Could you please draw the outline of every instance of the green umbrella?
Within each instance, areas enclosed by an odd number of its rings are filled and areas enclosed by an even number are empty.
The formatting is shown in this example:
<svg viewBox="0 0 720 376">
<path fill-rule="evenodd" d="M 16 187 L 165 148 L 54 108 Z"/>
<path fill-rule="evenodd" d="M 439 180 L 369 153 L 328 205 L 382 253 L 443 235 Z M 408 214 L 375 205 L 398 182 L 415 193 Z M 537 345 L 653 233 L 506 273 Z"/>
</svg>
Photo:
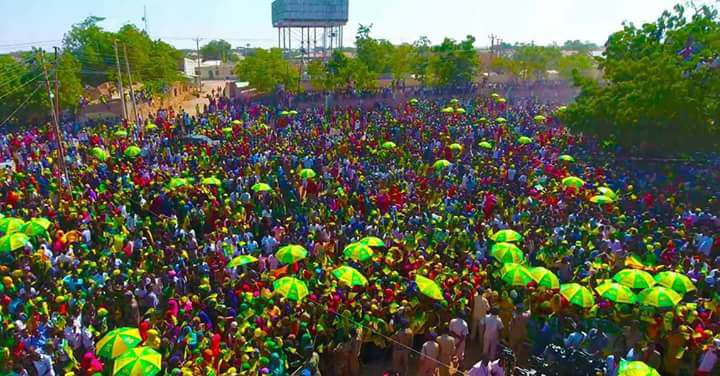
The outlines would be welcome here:
<svg viewBox="0 0 720 376">
<path fill-rule="evenodd" d="M 143 346 L 135 348 L 115 359 L 113 367 L 113 376 L 153 376 L 157 374 L 161 371 L 162 364 L 162 358 L 161 354 L 150 347 Z"/>
<path fill-rule="evenodd" d="M 418 288 L 418 291 L 434 300 L 444 300 L 443 296 L 442 291 L 438 285 L 432 280 L 426 277 L 419 275 L 415 275 L 415 282 Z"/>
<path fill-rule="evenodd" d="M 269 184 L 263 183 L 256 183 L 250 188 L 255 192 L 259 192 L 272 191 L 272 189 Z"/>
<path fill-rule="evenodd" d="M 22 226 L 21 232 L 32 238 L 36 238 L 40 237 L 45 238 L 49 238 L 49 235 L 45 227 L 38 223 L 31 221 L 29 221 Z"/>
<path fill-rule="evenodd" d="M 461 145 L 457 143 L 453 143 L 449 145 L 449 149 L 455 151 L 461 151 L 463 149 L 462 145 Z"/>
<path fill-rule="evenodd" d="M 96 354 L 105 359 L 115 359 L 132 349 L 143 341 L 137 328 L 121 327 L 110 331 L 98 341 L 95 347 Z"/>
<path fill-rule="evenodd" d="M 686 275 L 671 271 L 664 271 L 655 275 L 654 279 L 658 284 L 671 289 L 679 293 L 684 294 L 696 290 L 696 288 L 692 281 Z"/>
<path fill-rule="evenodd" d="M 340 266 L 332 272 L 332 273 L 338 280 L 351 287 L 358 286 L 363 286 L 367 285 L 368 281 L 366 277 L 360 272 L 356 269 L 352 267 L 348 266 Z"/>
<path fill-rule="evenodd" d="M 91 150 L 91 154 L 97 159 L 101 161 L 103 161 L 107 160 L 109 156 L 107 152 L 103 149 L 99 147 L 93 147 Z"/>
<path fill-rule="evenodd" d="M 156 125 L 157 124 L 151 123 L 145 126 L 145 130 L 150 131 L 157 129 L 159 127 Z"/>
<path fill-rule="evenodd" d="M 558 158 L 558 160 L 566 162 L 570 162 L 571 163 L 575 162 L 575 158 L 569 155 L 565 154 L 564 155 L 560 155 Z"/>
<path fill-rule="evenodd" d="M 618 198 L 617 194 L 610 188 L 608 187 L 603 186 L 598 188 L 598 192 L 600 192 L 602 196 L 603 195 L 613 200 L 617 200 Z"/>
<path fill-rule="evenodd" d="M 462 114 L 466 113 L 466 110 L 464 108 L 458 108 L 453 111 L 456 113 Z"/>
<path fill-rule="evenodd" d="M 47 229 L 46 230 L 52 226 L 52 222 L 46 218 L 42 217 L 35 217 L 30 220 L 31 223 L 34 223 L 39 225 L 45 229 Z"/>
<path fill-rule="evenodd" d="M 498 117 L 497 119 L 496 117 L 496 122 L 499 123 L 506 123 L 507 121 L 506 119 L 502 117 Z"/>
<path fill-rule="evenodd" d="M 385 247 L 385 243 L 380 238 L 372 236 L 367 236 L 369 237 L 365 237 L 360 240 L 360 243 L 364 244 L 370 247 Z"/>
<path fill-rule="evenodd" d="M 660 376 L 659 372 L 645 363 L 641 361 L 631 361 L 621 360 L 618 367 L 617 376 Z"/>
<path fill-rule="evenodd" d="M 394 142 L 388 141 L 386 142 L 385 142 L 380 146 L 384 149 L 392 149 L 396 147 L 396 144 Z"/>
<path fill-rule="evenodd" d="M 453 113 L 454 111 L 455 110 L 451 107 L 446 107 L 441 110 L 442 113 Z"/>
<path fill-rule="evenodd" d="M 553 289 L 557 289 L 560 288 L 560 282 L 558 277 L 551 271 L 543 267 L 533 267 L 529 269 L 529 270 L 533 278 L 538 285 Z"/>
<path fill-rule="evenodd" d="M 505 263 L 500 272 L 500 276 L 503 281 L 511 286 L 526 287 L 532 280 L 533 282 L 533 277 L 530 271 L 525 267 L 519 264 L 515 263 Z"/>
<path fill-rule="evenodd" d="M 526 145 L 532 143 L 533 141 L 532 139 L 526 136 L 522 136 L 518 138 L 518 143 L 523 144 L 521 145 Z"/>
<path fill-rule="evenodd" d="M 593 204 L 594 203 L 602 205 L 611 204 L 615 202 L 616 201 L 607 196 L 603 195 L 597 195 L 592 197 L 591 196 L 590 200 Z"/>
<path fill-rule="evenodd" d="M 283 296 L 288 299 L 296 301 L 300 301 L 309 294 L 309 290 L 304 282 L 296 278 L 292 277 L 283 277 L 273 282 L 273 288 L 275 292 Z"/>
<path fill-rule="evenodd" d="M 564 187 L 572 187 L 578 189 L 582 188 L 585 184 L 583 180 L 578 177 L 574 176 L 570 176 L 563 178 L 562 181 L 561 181 Z"/>
<path fill-rule="evenodd" d="M 209 178 L 205 178 L 200 182 L 204 185 L 211 185 L 220 186 L 222 185 L 222 181 L 219 179 L 215 177 L 207 177 Z"/>
<path fill-rule="evenodd" d="M 291 264 L 299 261 L 306 258 L 308 253 L 304 247 L 300 245 L 295 245 L 291 244 L 286 246 L 281 247 L 276 253 L 275 256 L 277 259 L 279 261 L 286 264 Z"/>
<path fill-rule="evenodd" d="M 525 261 L 525 257 L 521 250 L 516 246 L 510 243 L 497 243 L 493 245 L 490 253 L 493 258 L 504 264 L 509 263 L 516 263 L 520 264 Z"/>
<path fill-rule="evenodd" d="M 567 110 L 567 106 L 559 106 L 557 109 L 558 112 L 563 112 Z"/>
<path fill-rule="evenodd" d="M 0 219 L 0 232 L 5 235 L 15 233 L 13 232 L 18 232 L 22 231 L 22 228 L 25 223 L 22 219 L 13 217 L 4 217 Z"/>
<path fill-rule="evenodd" d="M 291 116 L 295 116 L 298 115 L 298 111 L 294 110 L 289 110 L 291 111 L 288 111 Z"/>
<path fill-rule="evenodd" d="M 118 130 L 114 132 L 114 135 L 118 137 L 127 137 L 128 135 L 127 131 L 123 130 Z"/>
<path fill-rule="evenodd" d="M 308 168 L 304 168 L 306 169 L 302 169 L 299 173 L 299 176 L 303 178 L 304 179 L 310 179 L 315 177 L 316 176 L 316 172 L 313 170 Z"/>
<path fill-rule="evenodd" d="M 494 233 L 491 238 L 494 242 L 515 242 L 520 241 L 524 238 L 521 234 L 516 231 L 509 229 L 503 229 L 505 230 L 500 230 Z"/>
<path fill-rule="evenodd" d="M 481 148 L 488 149 L 492 149 L 492 144 L 486 141 L 483 141 L 478 144 Z"/>
<path fill-rule="evenodd" d="M 652 275 L 644 271 L 635 269 L 623 269 L 614 275 L 613 280 L 627 287 L 631 288 L 640 289 L 644 289 L 655 285 L 655 281 L 652 276 Z"/>
<path fill-rule="evenodd" d="M 546 121 L 546 117 L 542 115 L 536 115 L 534 118 L 535 122 L 540 123 L 544 123 Z"/>
<path fill-rule="evenodd" d="M 570 303 L 584 308 L 588 308 L 593 306 L 595 301 L 592 292 L 588 288 L 583 286 L 576 283 L 568 283 L 560 285 L 560 292 Z"/>
<path fill-rule="evenodd" d="M 281 111 L 280 114 L 282 116 L 289 116 L 289 112 L 285 110 L 283 111 Z"/>
<path fill-rule="evenodd" d="M 233 132 L 233 129 L 230 127 L 224 127 L 223 129 L 222 127 L 222 132 L 226 134 L 229 134 Z"/>
<path fill-rule="evenodd" d="M 172 177 L 167 185 L 167 188 L 172 189 L 174 189 L 189 185 L 188 179 L 182 178 L 173 177 L 173 179 Z"/>
<path fill-rule="evenodd" d="M 432 165 L 434 169 L 438 170 L 446 168 L 452 164 L 448 161 L 444 159 L 440 159 L 433 163 L 433 165 Z"/>
<path fill-rule="evenodd" d="M 488 121 L 488 119 L 484 117 L 482 117 L 477 121 L 482 124 L 486 124 Z"/>
<path fill-rule="evenodd" d="M 634 304 L 637 300 L 637 296 L 627 287 L 623 285 L 618 283 L 606 282 L 596 287 L 595 289 L 599 295 L 603 298 L 611 301 L 617 303 Z"/>
<path fill-rule="evenodd" d="M 661 308 L 668 308 L 676 306 L 682 299 L 682 296 L 673 290 L 662 286 L 654 286 L 656 287 L 647 288 L 641 291 L 638 295 L 638 299 L 643 305 Z"/>
<path fill-rule="evenodd" d="M 25 234 L 20 232 L 16 232 L 0 237 L 0 253 L 9 253 L 13 251 L 23 247 L 29 243 L 30 243 L 30 238 Z"/>
<path fill-rule="evenodd" d="M 414 98 L 411 98 L 409 101 L 410 104 L 416 104 L 418 103 L 418 99 Z"/>
<path fill-rule="evenodd" d="M 141 153 L 141 149 L 138 146 L 132 145 L 126 148 L 124 152 L 124 155 L 129 158 L 134 158 L 138 157 Z"/>
<path fill-rule="evenodd" d="M 345 257 L 358 261 L 364 261 L 371 258 L 375 252 L 369 246 L 364 244 L 360 242 L 350 244 L 344 248 L 343 253 Z"/>
<path fill-rule="evenodd" d="M 227 267 L 229 268 L 233 268 L 252 263 L 256 262 L 259 260 L 257 258 L 252 256 L 246 255 L 241 255 L 234 258 L 230 261 L 228 262 Z"/>
<path fill-rule="evenodd" d="M 235 119 L 237 120 L 233 120 L 231 123 L 231 124 L 236 125 L 241 125 L 242 123 L 242 121 Z"/>
</svg>

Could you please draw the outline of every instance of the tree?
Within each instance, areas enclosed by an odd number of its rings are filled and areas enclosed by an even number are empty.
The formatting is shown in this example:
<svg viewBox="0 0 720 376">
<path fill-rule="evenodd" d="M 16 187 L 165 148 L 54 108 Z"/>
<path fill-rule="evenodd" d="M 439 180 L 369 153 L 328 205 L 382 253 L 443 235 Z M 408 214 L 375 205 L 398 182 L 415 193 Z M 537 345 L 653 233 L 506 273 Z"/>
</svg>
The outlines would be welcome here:
<svg viewBox="0 0 720 376">
<path fill-rule="evenodd" d="M 393 80 L 398 81 L 405 81 L 414 71 L 418 57 L 418 53 L 415 47 L 409 44 L 402 44 L 394 48 L 390 56 L 389 65 Z"/>
<path fill-rule="evenodd" d="M 101 17 L 90 16 L 80 23 L 73 25 L 68 33 L 64 36 L 63 45 L 80 62 L 82 69 L 81 77 L 83 82 L 93 85 L 97 85 L 108 80 L 112 80 L 111 71 L 115 63 L 115 57 L 113 44 L 114 36 L 112 33 L 105 31 L 97 24 L 105 19 Z"/>
<path fill-rule="evenodd" d="M 593 50 L 596 50 L 600 47 L 596 44 L 588 41 L 582 42 L 579 40 L 568 40 L 562 45 L 562 50 L 571 51 L 576 51 L 579 53 L 587 53 Z"/>
<path fill-rule="evenodd" d="M 363 62 L 371 71 L 382 74 L 390 72 L 390 61 L 394 47 L 389 41 L 382 39 L 375 39 L 370 37 L 370 33 L 372 25 L 366 26 L 360 25 L 357 32 L 356 39 L 356 48 L 357 58 Z"/>
<path fill-rule="evenodd" d="M 585 53 L 577 53 L 570 55 L 561 57 L 558 63 L 557 69 L 562 77 L 569 80 L 573 79 L 574 75 L 578 74 L 584 77 L 590 77 L 594 67 L 594 62 L 591 56 Z"/>
<path fill-rule="evenodd" d="M 523 45 L 516 49 L 513 59 L 517 62 L 520 70 L 521 77 L 524 79 L 531 77 L 538 79 L 545 77 L 547 70 L 558 67 L 562 54 L 559 48 L 554 46 Z"/>
<path fill-rule="evenodd" d="M 581 88 L 581 93 L 563 116 L 569 127 L 602 139 L 615 138 L 621 145 L 643 153 L 667 153 L 716 149 L 720 143 L 720 37 L 720 22 L 716 9 L 706 6 L 698 7 L 689 16 L 683 6 L 677 5 L 672 12 L 665 11 L 656 22 L 642 25 L 625 24 L 624 29 L 609 36 L 604 55 L 599 61 L 606 81 L 604 85 L 577 76 L 577 83 Z"/>
<path fill-rule="evenodd" d="M 223 39 L 213 40 L 201 47 L 200 52 L 203 60 L 221 60 L 225 62 L 229 61 L 233 62 L 238 60 L 237 56 L 233 50 L 231 44 Z"/>
<path fill-rule="evenodd" d="M 261 49 L 255 50 L 254 54 L 248 56 L 236 65 L 235 72 L 239 79 L 249 82 L 250 86 L 261 92 L 267 93 L 273 91 L 281 85 L 288 91 L 293 91 L 297 89 L 299 80 L 299 73 L 298 69 L 285 60 L 283 58 L 281 49 L 274 48 L 269 50 Z"/>
<path fill-rule="evenodd" d="M 468 35 L 465 40 L 458 42 L 447 37 L 440 45 L 432 47 L 432 54 L 428 62 L 425 78 L 431 85 L 438 86 L 450 86 L 472 82 L 480 65 L 478 56 L 473 45 L 476 39 L 473 36 Z"/>
<path fill-rule="evenodd" d="M 429 81 L 427 75 L 429 72 L 429 63 L 432 50 L 432 42 L 425 36 L 421 36 L 418 40 L 413 43 L 413 47 L 416 53 L 413 63 L 413 69 L 417 79 L 425 85 L 429 85 Z"/>
<path fill-rule="evenodd" d="M 366 89 L 374 88 L 377 80 L 377 73 L 370 70 L 368 66 L 358 58 L 348 58 L 344 53 L 335 50 L 326 64 L 316 61 L 312 62 L 308 67 L 308 73 L 312 86 L 317 90 L 335 90 L 350 87 L 363 90 Z"/>
<path fill-rule="evenodd" d="M 57 74 L 59 82 L 59 98 L 61 110 L 68 110 L 73 112 L 78 109 L 80 101 L 80 97 L 84 94 L 84 90 L 80 75 L 81 65 L 79 61 L 74 56 L 68 52 L 63 52 L 59 57 L 57 68 Z"/>
<path fill-rule="evenodd" d="M 44 86 L 44 78 L 38 62 L 34 59 L 32 54 L 23 54 L 19 59 L 9 55 L 0 55 L 0 69 L 3 73 L 3 82 L 0 86 L 0 123 L 6 120 L 10 123 L 20 123 L 44 113 L 50 108 L 48 103 L 47 92 Z"/>
<path fill-rule="evenodd" d="M 330 89 L 326 67 L 321 60 L 313 60 L 308 64 L 307 73 L 309 77 L 313 89 L 320 91 L 326 90 Z"/>
</svg>

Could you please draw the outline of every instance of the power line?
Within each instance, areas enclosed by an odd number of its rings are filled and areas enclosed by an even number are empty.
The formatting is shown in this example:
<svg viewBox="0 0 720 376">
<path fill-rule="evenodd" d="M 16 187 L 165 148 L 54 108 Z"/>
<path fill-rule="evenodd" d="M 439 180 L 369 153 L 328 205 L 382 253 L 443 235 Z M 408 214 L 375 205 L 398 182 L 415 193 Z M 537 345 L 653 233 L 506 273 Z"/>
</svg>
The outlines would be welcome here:
<svg viewBox="0 0 720 376">
<path fill-rule="evenodd" d="M 2 99 L 14 93 L 20 89 L 26 86 L 32 82 L 36 80 L 42 76 L 44 74 L 39 74 L 39 75 L 30 80 L 19 86 L 2 96 L 0 96 L 0 99 Z"/>
<path fill-rule="evenodd" d="M 0 122 L 0 127 L 4 126 L 7 122 L 11 120 L 11 119 L 18 111 L 24 107 L 27 103 L 36 93 L 41 87 L 41 85 L 37 85 L 37 86 L 33 92 L 28 95 L 21 105 L 19 105 L 1 124 Z"/>
</svg>

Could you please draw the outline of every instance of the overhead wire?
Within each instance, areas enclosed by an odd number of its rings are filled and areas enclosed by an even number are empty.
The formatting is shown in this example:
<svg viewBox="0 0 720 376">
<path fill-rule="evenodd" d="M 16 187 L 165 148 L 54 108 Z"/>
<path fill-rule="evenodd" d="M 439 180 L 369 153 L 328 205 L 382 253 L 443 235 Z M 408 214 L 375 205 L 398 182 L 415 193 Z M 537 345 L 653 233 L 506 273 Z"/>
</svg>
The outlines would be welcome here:
<svg viewBox="0 0 720 376">
<path fill-rule="evenodd" d="M 1 96 L 0 95 L 0 100 L 7 97 L 12 94 L 16 92 L 20 89 L 28 85 L 36 80 L 42 76 L 44 74 L 40 74 L 29 80 L 27 81 L 21 85 L 15 88 Z"/>
<path fill-rule="evenodd" d="M 9 120 L 11 120 L 14 115 L 27 104 L 27 103 L 35 94 L 35 93 L 43 86 L 39 84 L 32 93 L 29 94 L 23 102 L 1 123 L 0 122 L 0 127 L 4 126 Z"/>
</svg>

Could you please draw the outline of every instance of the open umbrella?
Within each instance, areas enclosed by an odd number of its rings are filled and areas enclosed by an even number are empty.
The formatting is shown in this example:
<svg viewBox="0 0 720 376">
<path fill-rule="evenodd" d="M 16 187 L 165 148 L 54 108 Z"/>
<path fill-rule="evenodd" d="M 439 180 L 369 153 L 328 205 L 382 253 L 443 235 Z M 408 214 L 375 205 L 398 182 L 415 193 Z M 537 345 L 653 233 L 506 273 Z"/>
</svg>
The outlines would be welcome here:
<svg viewBox="0 0 720 376">
<path fill-rule="evenodd" d="M 189 185 L 188 179 L 182 178 L 172 177 L 174 178 L 171 178 L 167 185 L 168 190 L 169 189 L 174 189 Z"/>
<path fill-rule="evenodd" d="M 511 286 L 515 286 L 524 287 L 533 280 L 533 276 L 527 268 L 519 264 L 515 263 L 507 263 L 500 269 L 500 276 L 503 281 Z"/>
<path fill-rule="evenodd" d="M 647 288 L 641 291 L 638 295 L 638 299 L 643 305 L 661 308 L 669 308 L 675 306 L 682 300 L 682 296 L 673 290 L 662 286 L 654 286 L 656 287 Z"/>
<path fill-rule="evenodd" d="M 105 161 L 107 160 L 109 156 L 107 152 L 103 149 L 99 147 L 93 147 L 91 150 L 91 154 L 97 159 L 101 161 Z"/>
<path fill-rule="evenodd" d="M 31 220 L 22 226 L 21 232 L 32 238 L 36 238 L 41 237 L 48 238 L 49 235 L 45 227 L 38 223 L 34 222 Z"/>
<path fill-rule="evenodd" d="M 52 222 L 46 218 L 44 217 L 34 217 L 36 218 L 32 218 L 29 222 L 36 224 L 42 227 L 47 230 L 52 224 Z"/>
<path fill-rule="evenodd" d="M 655 275 L 654 279 L 658 284 L 671 289 L 679 293 L 684 294 L 696 290 L 696 288 L 690 278 L 685 275 L 676 272 L 670 271 L 664 271 Z"/>
<path fill-rule="evenodd" d="M 644 289 L 655 285 L 655 281 L 652 276 L 652 275 L 647 272 L 641 270 L 635 269 L 623 269 L 614 275 L 613 280 L 627 287 L 637 289 Z"/>
<path fill-rule="evenodd" d="M 603 195 L 597 195 L 592 197 L 591 196 L 590 200 L 593 204 L 594 203 L 602 205 L 611 204 L 615 202 L 616 201 L 607 196 Z"/>
<path fill-rule="evenodd" d="M 302 169 L 299 173 L 299 176 L 303 178 L 304 179 L 310 179 L 315 177 L 316 176 L 316 172 L 313 170 L 308 168 L 304 168 L 306 169 Z"/>
<path fill-rule="evenodd" d="M 533 278 L 538 285 L 553 289 L 557 289 L 560 288 L 560 282 L 558 277 L 551 271 L 543 267 L 533 267 L 529 269 L 529 270 Z"/>
<path fill-rule="evenodd" d="M 415 98 L 411 98 L 409 101 L 410 104 L 414 104 L 413 105 L 418 103 L 418 99 Z"/>
<path fill-rule="evenodd" d="M 507 121 L 506 119 L 502 117 L 499 117 L 495 119 L 497 123 L 503 124 L 501 123 L 506 123 Z"/>
<path fill-rule="evenodd" d="M 617 200 L 618 198 L 617 194 L 610 188 L 608 187 L 603 186 L 598 188 L 598 192 L 600 192 L 602 196 L 603 195 L 612 199 L 613 200 Z"/>
<path fill-rule="evenodd" d="M 464 108 L 458 108 L 453 111 L 456 113 L 462 114 L 466 113 L 466 110 Z"/>
<path fill-rule="evenodd" d="M 124 151 L 124 155 L 129 158 L 134 158 L 138 157 L 141 153 L 141 149 L 137 146 L 133 145 L 127 147 Z"/>
<path fill-rule="evenodd" d="M 284 110 L 280 112 L 280 115 L 283 116 L 289 116 L 289 111 L 285 110 Z"/>
<path fill-rule="evenodd" d="M 488 149 L 492 149 L 492 144 L 486 141 L 483 141 L 478 144 L 481 148 Z"/>
<path fill-rule="evenodd" d="M 442 291 L 438 285 L 432 280 L 426 277 L 419 275 L 415 275 L 415 282 L 417 286 L 419 291 L 423 294 L 435 300 L 444 300 L 443 296 Z"/>
<path fill-rule="evenodd" d="M 229 268 L 233 268 L 252 263 L 256 262 L 259 260 L 257 258 L 252 256 L 246 255 L 241 255 L 234 258 L 230 261 L 228 262 L 227 267 Z"/>
<path fill-rule="evenodd" d="M 291 111 L 288 111 L 290 116 L 294 116 L 298 115 L 298 111 L 294 110 L 289 110 Z"/>
<path fill-rule="evenodd" d="M 11 234 L 15 232 L 19 232 L 22 231 L 22 228 L 25 223 L 22 219 L 14 217 L 4 217 L 0 219 L 0 232 L 5 235 Z"/>
<path fill-rule="evenodd" d="M 117 137 L 127 137 L 128 135 L 127 131 L 123 130 L 118 130 L 114 132 L 114 135 Z"/>
<path fill-rule="evenodd" d="M 368 282 L 366 277 L 360 272 L 356 269 L 352 267 L 348 266 L 341 266 L 331 272 L 338 280 L 351 287 L 358 286 L 365 286 Z"/>
<path fill-rule="evenodd" d="M 95 348 L 96 354 L 105 359 L 115 359 L 136 346 L 143 341 L 137 328 L 121 327 L 110 331 L 101 339 L 97 343 Z"/>
<path fill-rule="evenodd" d="M 482 117 L 477 121 L 481 124 L 486 124 L 488 121 L 489 120 L 485 117 Z"/>
<path fill-rule="evenodd" d="M 375 252 L 369 246 L 360 242 L 356 242 L 348 245 L 344 248 L 343 253 L 345 257 L 358 261 L 364 261 L 371 258 Z"/>
<path fill-rule="evenodd" d="M 453 143 L 448 146 L 448 147 L 450 150 L 457 151 L 461 151 L 463 149 L 462 145 L 461 145 L 457 143 Z"/>
<path fill-rule="evenodd" d="M 491 240 L 498 242 L 517 242 L 522 240 L 523 236 L 515 230 L 507 229 L 503 229 L 505 230 L 500 230 L 496 232 L 492 235 Z"/>
<path fill-rule="evenodd" d="M 511 243 L 497 243 L 493 245 L 490 254 L 491 256 L 500 262 L 504 264 L 509 263 L 517 263 L 519 264 L 525 262 L 525 258 L 523 253 L 518 247 Z"/>
<path fill-rule="evenodd" d="M 631 361 L 621 360 L 618 367 L 617 376 L 660 376 L 659 372 L 650 366 L 645 363 L 641 361 Z"/>
<path fill-rule="evenodd" d="M 637 300 L 637 296 L 627 287 L 618 283 L 607 282 L 599 285 L 595 289 L 600 296 L 605 299 L 609 300 L 613 302 L 618 303 L 634 304 Z"/>
<path fill-rule="evenodd" d="M 209 178 L 205 178 L 200 182 L 204 185 L 211 185 L 220 186 L 222 185 L 222 181 L 219 179 L 215 177 L 207 177 Z"/>
<path fill-rule="evenodd" d="M 360 243 L 364 244 L 370 247 L 385 247 L 385 243 L 380 238 L 372 236 L 368 236 L 361 239 L 360 238 Z"/>
<path fill-rule="evenodd" d="M 452 164 L 448 161 L 444 159 L 442 159 L 435 161 L 432 165 L 434 169 L 438 170 L 446 168 Z"/>
<path fill-rule="evenodd" d="M 561 182 L 562 182 L 563 186 L 577 188 L 575 189 L 579 189 L 586 184 L 585 183 L 584 181 L 578 177 L 574 176 L 569 176 L 564 178 L 563 178 Z"/>
<path fill-rule="evenodd" d="M 396 147 L 396 145 L 394 142 L 390 141 L 386 141 L 380 146 L 384 149 L 392 149 Z"/>
<path fill-rule="evenodd" d="M 542 115 L 536 115 L 534 118 L 535 122 L 540 123 L 544 123 L 546 121 L 546 117 Z"/>
<path fill-rule="evenodd" d="M 523 144 L 521 145 L 526 145 L 532 143 L 533 141 L 532 139 L 526 136 L 522 136 L 518 138 L 518 143 Z"/>
<path fill-rule="evenodd" d="M 309 290 L 304 282 L 296 278 L 292 277 L 283 277 L 273 282 L 273 290 L 277 293 L 283 296 L 288 299 L 296 301 L 300 301 L 309 294 Z"/>
<path fill-rule="evenodd" d="M 455 110 L 451 107 L 446 107 L 441 110 L 442 113 L 453 113 L 454 111 Z"/>
<path fill-rule="evenodd" d="M 569 155 L 565 154 L 564 155 L 560 155 L 558 158 L 558 160 L 566 162 L 570 162 L 571 163 L 575 162 L 575 158 Z"/>
<path fill-rule="evenodd" d="M 504 98 L 500 98 L 496 101 L 499 103 L 506 103 L 506 99 Z"/>
<path fill-rule="evenodd" d="M 238 119 L 234 120 L 231 123 L 231 124 L 236 125 L 242 125 L 242 121 L 240 120 L 236 120 Z"/>
<path fill-rule="evenodd" d="M 230 127 L 224 127 L 223 129 L 222 127 L 222 132 L 226 134 L 227 135 L 233 132 L 233 129 Z"/>
<path fill-rule="evenodd" d="M 583 286 L 576 283 L 569 283 L 567 284 L 562 284 L 560 287 L 560 292 L 570 303 L 584 308 L 588 308 L 593 306 L 595 301 L 592 292 L 588 288 Z"/>
<path fill-rule="evenodd" d="M 0 253 L 9 253 L 16 250 L 21 248 L 30 243 L 30 238 L 25 234 L 20 232 L 16 232 L 0 237 Z"/>
<path fill-rule="evenodd" d="M 145 126 L 145 130 L 150 131 L 156 130 L 159 127 L 156 124 L 152 123 L 149 124 Z"/>
<path fill-rule="evenodd" d="M 113 367 L 113 376 L 153 376 L 157 374 L 161 371 L 161 366 L 162 358 L 161 354 L 150 347 L 143 346 L 135 348 L 115 359 Z"/>
<path fill-rule="evenodd" d="M 272 189 L 268 184 L 264 183 L 256 183 L 250 188 L 255 192 L 259 192 L 272 191 Z"/>
<path fill-rule="evenodd" d="M 291 264 L 299 261 L 306 258 L 308 253 L 306 249 L 303 246 L 290 244 L 282 247 L 276 252 L 275 256 L 277 259 L 279 261 L 286 264 Z"/>
</svg>

